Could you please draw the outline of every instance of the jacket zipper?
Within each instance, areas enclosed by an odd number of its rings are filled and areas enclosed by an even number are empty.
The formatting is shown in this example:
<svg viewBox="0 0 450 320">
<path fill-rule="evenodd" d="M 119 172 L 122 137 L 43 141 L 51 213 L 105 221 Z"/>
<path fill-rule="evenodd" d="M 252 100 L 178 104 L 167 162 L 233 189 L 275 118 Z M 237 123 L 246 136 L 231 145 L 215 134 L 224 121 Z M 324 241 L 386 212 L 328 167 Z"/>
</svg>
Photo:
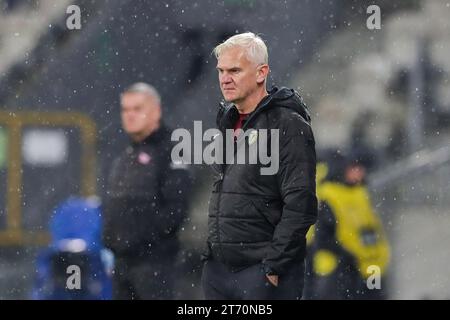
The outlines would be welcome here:
<svg viewBox="0 0 450 320">
<path fill-rule="evenodd" d="M 226 265 L 226 260 L 224 255 L 223 252 L 223 248 L 222 243 L 220 237 L 220 221 L 219 216 L 220 210 L 220 206 L 224 177 L 229 167 L 225 164 L 224 164 L 221 169 L 222 169 L 220 175 L 219 173 L 220 181 L 220 182 L 218 186 L 218 200 L 216 220 L 217 226 L 217 236 L 219 247 L 220 254 L 223 261 Z M 248 126 L 249 120 L 253 119 L 258 114 L 256 113 L 248 118 L 246 122 L 241 129 L 243 130 Z M 234 153 L 233 157 L 234 157 L 237 151 L 237 141 L 238 140 L 234 141 Z M 266 101 L 263 105 L 259 106 L 262 107 L 268 104 L 271 100 L 270 98 L 268 101 Z M 227 156 L 225 154 L 225 161 L 227 160 Z"/>
<path fill-rule="evenodd" d="M 224 257 L 222 245 L 220 235 L 220 221 L 219 217 L 220 211 L 220 206 L 222 191 L 222 186 L 224 178 L 224 173 L 225 171 L 222 167 L 220 174 L 219 173 L 220 181 L 218 186 L 217 209 L 216 219 L 217 227 L 217 237 L 221 259 L 225 262 L 225 257 Z"/>
</svg>

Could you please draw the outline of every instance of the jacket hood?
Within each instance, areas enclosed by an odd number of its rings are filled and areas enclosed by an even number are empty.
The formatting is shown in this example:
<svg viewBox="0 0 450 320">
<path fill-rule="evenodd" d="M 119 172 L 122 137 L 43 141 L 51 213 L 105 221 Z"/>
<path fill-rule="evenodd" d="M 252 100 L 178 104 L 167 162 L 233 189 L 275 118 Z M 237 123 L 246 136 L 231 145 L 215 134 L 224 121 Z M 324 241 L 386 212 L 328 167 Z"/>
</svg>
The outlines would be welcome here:
<svg viewBox="0 0 450 320">
<path fill-rule="evenodd" d="M 280 88 L 274 87 L 269 91 L 266 102 L 264 98 L 254 112 L 255 115 L 260 113 L 270 108 L 277 107 L 282 107 L 287 108 L 293 110 L 301 115 L 303 119 L 309 123 L 311 122 L 311 118 L 308 109 L 299 93 L 293 89 L 282 87 Z"/>
<path fill-rule="evenodd" d="M 246 123 L 250 123 L 252 119 L 269 109 L 279 107 L 287 108 L 293 110 L 302 116 L 305 121 L 309 123 L 312 121 L 307 107 L 304 103 L 302 97 L 293 89 L 282 87 L 280 88 L 274 87 L 268 92 L 268 96 L 261 100 L 261 101 L 256 108 L 250 115 Z M 227 104 L 222 101 L 216 120 L 218 126 L 221 130 L 233 127 L 239 116 L 239 112 L 234 104 Z"/>
</svg>

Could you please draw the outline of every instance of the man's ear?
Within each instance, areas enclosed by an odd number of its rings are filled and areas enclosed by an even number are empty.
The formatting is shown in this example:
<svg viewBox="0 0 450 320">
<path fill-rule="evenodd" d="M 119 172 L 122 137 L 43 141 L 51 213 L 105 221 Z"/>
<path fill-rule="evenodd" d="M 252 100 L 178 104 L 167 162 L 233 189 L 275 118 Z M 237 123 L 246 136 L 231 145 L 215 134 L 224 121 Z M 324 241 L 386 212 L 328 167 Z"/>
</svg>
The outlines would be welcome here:
<svg viewBox="0 0 450 320">
<path fill-rule="evenodd" d="M 264 64 L 259 66 L 258 65 L 257 72 L 257 83 L 259 84 L 263 83 L 266 79 L 268 75 L 269 71 L 269 68 L 268 64 Z"/>
</svg>

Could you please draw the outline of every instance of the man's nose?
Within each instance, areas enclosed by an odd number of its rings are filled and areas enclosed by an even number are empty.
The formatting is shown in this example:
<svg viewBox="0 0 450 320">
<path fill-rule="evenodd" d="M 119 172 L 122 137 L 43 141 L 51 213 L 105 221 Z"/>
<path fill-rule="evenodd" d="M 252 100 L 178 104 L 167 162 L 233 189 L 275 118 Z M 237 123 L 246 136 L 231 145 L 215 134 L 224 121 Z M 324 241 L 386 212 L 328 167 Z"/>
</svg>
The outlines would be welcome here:
<svg viewBox="0 0 450 320">
<path fill-rule="evenodd" d="M 220 79 L 221 83 L 226 84 L 232 82 L 232 79 L 230 75 L 225 73 L 223 74 L 222 74 Z"/>
</svg>

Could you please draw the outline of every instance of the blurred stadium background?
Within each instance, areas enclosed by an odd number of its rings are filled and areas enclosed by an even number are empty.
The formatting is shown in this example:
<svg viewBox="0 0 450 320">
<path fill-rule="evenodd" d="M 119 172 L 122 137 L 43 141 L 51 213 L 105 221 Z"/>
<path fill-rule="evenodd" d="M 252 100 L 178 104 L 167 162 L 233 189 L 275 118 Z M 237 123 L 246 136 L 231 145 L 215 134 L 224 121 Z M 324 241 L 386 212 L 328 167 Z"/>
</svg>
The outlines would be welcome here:
<svg viewBox="0 0 450 320">
<path fill-rule="evenodd" d="M 334 147 L 345 150 L 353 146 L 367 147 L 377 154 L 377 165 L 369 180 L 374 203 L 385 224 L 393 250 L 391 266 L 387 283 L 383 283 L 391 299 L 450 299 L 450 285 L 450 196 L 450 3 L 446 0 L 358 0 L 295 0 L 273 1 L 239 0 L 205 1 L 79 0 L 0 0 L 0 299 L 28 299 L 35 271 L 34 264 L 36 252 L 48 242 L 47 226 L 53 207 L 71 195 L 104 195 L 106 177 L 111 161 L 128 141 L 120 128 L 118 95 L 124 87 L 136 81 L 152 83 L 161 92 L 166 123 L 173 127 L 192 128 L 194 120 L 202 120 L 204 128 L 214 126 L 215 114 L 220 97 L 212 48 L 219 42 L 237 32 L 252 31 L 261 35 L 268 43 L 271 69 L 270 84 L 290 86 L 300 90 L 311 111 L 318 148 Z M 185 248 L 179 259 L 188 275 L 179 284 L 177 298 L 199 299 L 198 251 L 204 240 L 210 183 L 209 168 L 195 165 L 196 188 L 193 192 L 189 218 L 180 234 Z M 69 4 L 79 5 L 82 11 L 82 30 L 68 30 L 66 9 Z M 368 30 L 366 7 L 372 4 L 380 5 L 383 24 L 380 30 Z"/>
</svg>

